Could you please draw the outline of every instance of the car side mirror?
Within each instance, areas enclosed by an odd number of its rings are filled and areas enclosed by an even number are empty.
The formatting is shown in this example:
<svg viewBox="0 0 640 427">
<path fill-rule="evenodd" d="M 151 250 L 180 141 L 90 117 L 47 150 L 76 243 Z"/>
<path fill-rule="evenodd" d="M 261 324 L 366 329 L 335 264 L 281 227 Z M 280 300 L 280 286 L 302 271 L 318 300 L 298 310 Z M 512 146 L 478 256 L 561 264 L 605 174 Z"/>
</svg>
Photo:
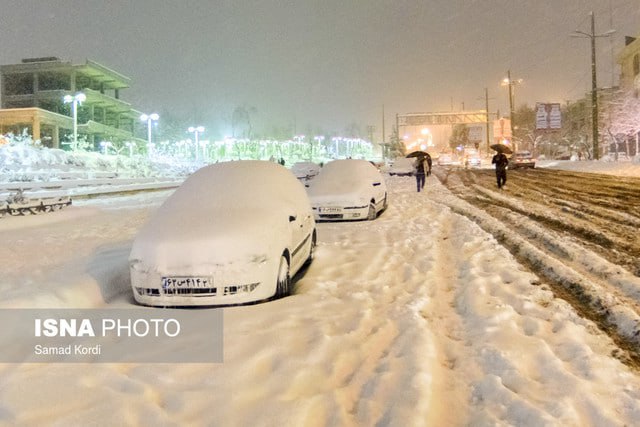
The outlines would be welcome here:
<svg viewBox="0 0 640 427">
<path fill-rule="evenodd" d="M 296 221 L 297 217 L 293 215 L 290 215 L 289 218 L 289 222 L 293 222 Z"/>
</svg>

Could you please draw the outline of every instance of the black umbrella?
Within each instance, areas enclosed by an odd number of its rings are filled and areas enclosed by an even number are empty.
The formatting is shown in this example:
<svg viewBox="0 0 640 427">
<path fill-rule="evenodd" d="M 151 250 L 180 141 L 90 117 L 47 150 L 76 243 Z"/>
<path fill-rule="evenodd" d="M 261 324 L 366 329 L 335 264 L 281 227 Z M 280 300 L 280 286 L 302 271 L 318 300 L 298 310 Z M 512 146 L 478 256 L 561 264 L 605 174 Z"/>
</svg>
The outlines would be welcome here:
<svg viewBox="0 0 640 427">
<path fill-rule="evenodd" d="M 424 157 L 430 156 L 429 155 L 427 152 L 423 151 L 415 151 L 406 155 L 407 158 Z"/>
<path fill-rule="evenodd" d="M 499 143 L 491 144 L 490 148 L 500 153 L 508 154 L 512 154 L 513 152 L 511 147 L 507 145 Z"/>
</svg>

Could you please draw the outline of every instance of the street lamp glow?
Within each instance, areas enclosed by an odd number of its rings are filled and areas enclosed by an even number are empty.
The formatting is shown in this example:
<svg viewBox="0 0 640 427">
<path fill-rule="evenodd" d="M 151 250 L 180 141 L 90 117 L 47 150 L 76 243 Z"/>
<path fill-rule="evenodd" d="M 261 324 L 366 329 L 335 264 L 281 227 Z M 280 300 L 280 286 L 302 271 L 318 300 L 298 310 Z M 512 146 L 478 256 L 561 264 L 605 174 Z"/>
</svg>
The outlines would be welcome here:
<svg viewBox="0 0 640 427">
<path fill-rule="evenodd" d="M 77 112 L 78 104 L 80 104 L 86 100 L 86 96 L 83 92 L 79 92 L 74 95 L 65 95 L 63 98 L 64 104 L 72 104 L 73 124 L 73 134 L 72 151 L 77 151 Z"/>
<path fill-rule="evenodd" d="M 149 114 L 151 115 L 143 114 L 139 118 L 143 121 L 147 121 L 149 120 L 156 121 L 159 119 L 159 115 L 156 113 Z"/>
<path fill-rule="evenodd" d="M 108 154 L 108 148 L 111 147 L 112 147 L 112 142 L 108 141 L 102 141 L 101 140 L 100 145 L 103 151 L 103 154 Z"/>
<path fill-rule="evenodd" d="M 206 129 L 202 126 L 192 126 L 188 128 L 189 133 L 194 133 L 195 141 L 195 160 L 199 162 L 199 135 Z"/>
<path fill-rule="evenodd" d="M 154 145 L 152 142 L 152 133 L 151 129 L 152 125 L 152 122 L 156 122 L 159 120 L 159 116 L 156 112 L 148 115 L 143 113 L 140 117 L 140 121 L 147 121 L 147 139 L 148 155 L 150 156 L 152 153 Z"/>
</svg>

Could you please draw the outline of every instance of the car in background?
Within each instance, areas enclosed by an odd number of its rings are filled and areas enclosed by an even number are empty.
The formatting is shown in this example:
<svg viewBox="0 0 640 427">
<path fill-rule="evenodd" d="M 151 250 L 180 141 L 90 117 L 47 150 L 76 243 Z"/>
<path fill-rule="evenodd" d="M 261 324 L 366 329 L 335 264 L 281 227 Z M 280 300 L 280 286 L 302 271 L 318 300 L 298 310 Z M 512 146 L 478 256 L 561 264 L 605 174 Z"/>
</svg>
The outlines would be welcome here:
<svg viewBox="0 0 640 427">
<path fill-rule="evenodd" d="M 389 175 L 394 176 L 394 175 L 401 176 L 409 176 L 413 175 L 415 169 L 414 165 L 415 159 L 413 158 L 399 157 L 396 158 L 391 166 L 388 170 Z"/>
<path fill-rule="evenodd" d="M 320 172 L 321 166 L 313 162 L 306 162 L 297 162 L 292 165 L 291 170 L 294 175 L 306 186 L 308 186 L 308 182 L 315 177 Z"/>
<path fill-rule="evenodd" d="M 516 151 L 510 158 L 508 167 L 509 169 L 526 168 L 535 168 L 536 160 L 533 156 L 530 151 Z"/>
<path fill-rule="evenodd" d="M 466 168 L 473 167 L 480 167 L 482 162 L 481 159 L 480 155 L 476 149 L 465 149 L 464 160 L 464 165 Z"/>
<path fill-rule="evenodd" d="M 316 221 L 329 220 L 373 220 L 383 211 L 387 208 L 387 188 L 383 177 L 376 167 L 366 160 L 346 159 L 331 161 L 324 166 L 316 178 L 311 181 L 307 190 Z"/>
<path fill-rule="evenodd" d="M 274 162 L 246 160 L 220 163 L 201 168 L 189 177 L 157 210 L 135 238 L 129 258 L 131 281 L 135 302 L 151 306 L 193 306 L 228 305 L 262 301 L 288 295 L 291 290 L 291 279 L 302 267 L 313 259 L 317 236 L 313 213 L 304 187 L 288 169 Z"/>
<path fill-rule="evenodd" d="M 437 165 L 442 166 L 454 165 L 453 164 L 453 157 L 449 154 L 440 154 L 437 160 Z"/>
<path fill-rule="evenodd" d="M 481 159 L 479 156 L 475 155 L 476 156 L 469 156 L 465 157 L 465 167 L 480 167 L 482 163 Z"/>
</svg>

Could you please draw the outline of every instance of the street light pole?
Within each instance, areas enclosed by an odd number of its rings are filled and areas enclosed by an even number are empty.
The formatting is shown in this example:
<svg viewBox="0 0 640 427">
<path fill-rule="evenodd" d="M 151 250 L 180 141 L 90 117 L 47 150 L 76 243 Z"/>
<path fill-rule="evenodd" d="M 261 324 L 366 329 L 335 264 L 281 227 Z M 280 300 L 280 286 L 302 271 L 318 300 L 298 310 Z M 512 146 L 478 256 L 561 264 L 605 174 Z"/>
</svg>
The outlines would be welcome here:
<svg viewBox="0 0 640 427">
<path fill-rule="evenodd" d="M 502 86 L 508 86 L 509 105 L 510 111 L 510 123 L 511 137 L 511 141 L 515 148 L 514 133 L 514 90 L 513 86 L 522 83 L 522 79 L 512 80 L 510 70 L 508 70 L 506 78 L 502 80 Z"/>
<path fill-rule="evenodd" d="M 149 157 L 152 153 L 153 146 L 152 141 L 152 122 L 156 122 L 159 120 L 159 116 L 156 112 L 149 115 L 145 114 L 140 115 L 140 119 L 147 122 L 147 145 L 148 149 L 147 153 Z"/>
<path fill-rule="evenodd" d="M 595 160 L 598 160 L 600 156 L 599 149 L 598 111 L 597 79 L 596 54 L 596 38 L 601 37 L 607 37 L 611 35 L 616 31 L 610 30 L 602 34 L 595 34 L 595 20 L 594 11 L 590 12 L 591 20 L 591 34 L 576 30 L 572 35 L 572 37 L 586 37 L 591 39 L 591 63 L 592 85 L 591 101 L 592 103 L 592 128 L 593 150 L 593 155 Z"/>
<path fill-rule="evenodd" d="M 69 103 L 72 105 L 73 125 L 73 132 L 72 151 L 76 152 L 77 148 L 77 112 L 78 104 L 80 104 L 86 100 L 86 95 L 81 92 L 77 92 L 74 96 L 70 95 L 65 95 L 63 99 L 65 104 Z"/>
<path fill-rule="evenodd" d="M 490 128 L 489 107 L 489 101 L 488 88 L 485 88 L 485 100 L 486 122 L 486 135 L 487 153 L 490 153 L 490 147 L 491 143 L 490 138 Z"/>
<path fill-rule="evenodd" d="M 194 127 L 193 126 L 188 128 L 189 133 L 194 133 L 195 143 L 195 158 L 196 162 L 199 161 L 199 134 L 203 132 L 204 132 L 205 128 L 201 126 Z"/>
</svg>

